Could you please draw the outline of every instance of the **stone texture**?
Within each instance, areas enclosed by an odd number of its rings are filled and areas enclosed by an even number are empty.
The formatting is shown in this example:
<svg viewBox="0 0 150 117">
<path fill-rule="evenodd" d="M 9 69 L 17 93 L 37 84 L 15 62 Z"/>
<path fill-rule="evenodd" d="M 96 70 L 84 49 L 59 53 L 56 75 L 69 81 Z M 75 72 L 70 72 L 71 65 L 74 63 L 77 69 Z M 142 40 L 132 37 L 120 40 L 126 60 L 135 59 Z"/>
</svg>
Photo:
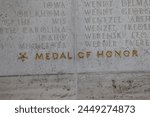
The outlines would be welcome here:
<svg viewBox="0 0 150 117">
<path fill-rule="evenodd" d="M 78 80 L 78 99 L 150 99 L 150 74 L 148 73 L 117 73 L 99 74 L 94 73 L 92 74 L 80 74 Z"/>
<path fill-rule="evenodd" d="M 72 23 L 72 0 L 49 0 L 51 1 L 43 0 L 0 0 L 0 59 L 0 76 L 17 75 L 21 75 L 48 74 L 67 73 L 71 73 L 75 70 L 73 68 L 74 59 L 73 52 L 74 50 L 73 45 L 74 41 L 72 33 L 73 24 Z M 15 70 L 14 68 L 15 65 Z"/>
<path fill-rule="evenodd" d="M 75 79 L 73 75 L 43 75 L 39 76 L 32 76 L 10 77 L 6 77 L 0 78 L 0 99 L 17 100 L 15 99 L 24 100 L 28 100 L 47 99 L 62 99 L 60 100 L 67 99 L 75 99 L 76 97 L 76 77 Z"/>
<path fill-rule="evenodd" d="M 73 75 L 75 74 L 53 75 L 48 75 L 26 76 L 3 77 L 0 78 L 0 99 L 17 100 L 15 99 L 24 100 L 30 100 L 28 99 L 35 100 L 39 99 L 43 100 L 47 99 L 49 100 L 58 99 L 62 100 L 75 99 L 81 100 L 92 99 L 96 100 L 99 99 L 130 99 L 134 100 L 141 99 L 150 99 L 150 73 L 83 73 L 85 74 Z"/>
<path fill-rule="evenodd" d="M 81 52 L 78 63 L 77 61 L 78 67 L 78 73 L 85 72 L 108 72 L 116 71 L 114 72 L 139 71 L 150 71 L 150 42 L 149 37 L 150 39 L 150 34 L 149 30 L 143 28 L 139 30 L 138 25 L 142 26 L 143 25 L 149 25 L 149 21 L 143 20 L 137 20 L 138 18 L 141 19 L 147 16 L 146 14 L 138 12 L 141 9 L 145 10 L 150 7 L 149 5 L 144 5 L 144 1 L 140 0 L 142 4 L 136 4 L 137 0 L 131 0 L 135 2 L 132 4 L 130 0 L 77 0 L 77 19 L 76 24 L 80 26 L 77 29 L 77 52 Z M 131 10 L 129 13 L 129 9 Z"/>
<path fill-rule="evenodd" d="M 127 12 L 128 7 L 135 8 L 134 4 L 132 5 L 125 3 L 128 1 L 122 2 L 125 0 L 41 0 L 0 0 L 0 99 L 26 99 L 88 99 L 150 99 L 150 73 L 148 73 L 150 70 L 150 43 L 149 20 L 146 14 L 139 12 L 136 14 L 133 12 Z M 137 10 L 141 9 L 145 9 L 144 4 L 135 6 Z M 136 16 L 138 16 L 143 19 L 136 23 Z M 135 51 L 133 56 L 133 49 L 138 51 L 138 56 L 135 56 Z M 87 26 L 94 27 L 89 29 L 84 27 Z M 58 54 L 60 57 L 54 57 L 54 55 Z M 121 51 L 122 54 L 115 54 Z M 90 21 L 86 21 L 89 16 Z M 140 26 L 147 27 L 141 29 Z M 150 8 L 148 4 L 146 8 Z M 62 36 L 58 40 L 58 36 Z M 64 28 L 67 30 L 60 30 Z M 63 11 L 65 13 L 59 13 Z M 95 18 L 100 20 L 94 20 Z M 46 74 L 44 75 L 38 75 L 40 74 Z M 129 23 L 132 28 L 130 28 Z M 135 24 L 135 29 L 133 28 Z M 104 52 L 104 54 L 99 54 Z M 114 73 L 109 73 L 114 71 Z M 128 54 L 129 51 L 130 57 Z"/>
</svg>

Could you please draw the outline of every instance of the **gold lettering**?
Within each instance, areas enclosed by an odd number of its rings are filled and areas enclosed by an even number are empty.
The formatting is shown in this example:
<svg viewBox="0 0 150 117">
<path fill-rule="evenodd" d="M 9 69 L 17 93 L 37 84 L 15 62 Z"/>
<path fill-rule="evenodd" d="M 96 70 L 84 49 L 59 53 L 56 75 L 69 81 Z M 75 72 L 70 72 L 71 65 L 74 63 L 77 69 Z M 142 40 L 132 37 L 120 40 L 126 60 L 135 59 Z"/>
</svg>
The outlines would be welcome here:
<svg viewBox="0 0 150 117">
<path fill-rule="evenodd" d="M 133 57 L 136 56 L 138 57 L 138 51 L 137 50 L 133 50 L 132 55 Z"/>
<path fill-rule="evenodd" d="M 44 60 L 44 57 L 42 53 L 38 54 L 40 53 L 36 53 L 35 58 L 35 60 Z"/>
<path fill-rule="evenodd" d="M 82 52 L 78 52 L 78 56 L 80 59 L 84 59 L 84 53 Z"/>
<path fill-rule="evenodd" d="M 60 55 L 60 59 L 66 59 L 66 57 L 64 53 L 64 52 Z"/>
<path fill-rule="evenodd" d="M 46 60 L 50 60 L 50 53 L 46 53 Z"/>
<path fill-rule="evenodd" d="M 107 50 L 106 55 L 108 58 L 112 57 L 112 51 L 108 51 Z"/>
<path fill-rule="evenodd" d="M 125 57 L 129 57 L 130 55 L 130 51 L 127 50 L 126 49 L 123 53 Z"/>
<path fill-rule="evenodd" d="M 91 54 L 90 50 L 89 52 L 86 52 L 86 57 L 89 58 Z"/>
<path fill-rule="evenodd" d="M 59 56 L 58 53 L 52 53 L 52 58 L 55 60 L 57 60 Z"/>
<path fill-rule="evenodd" d="M 97 51 L 97 56 L 96 54 L 97 58 L 103 57 L 101 58 L 107 57 L 105 58 L 118 57 L 136 57 L 140 56 L 137 54 L 139 54 L 137 50 L 115 50 L 113 51 L 110 50 L 106 51 Z M 61 59 L 60 60 L 64 59 L 66 60 L 70 60 L 74 57 L 71 56 L 71 53 L 68 52 L 64 53 L 66 52 L 63 52 L 59 53 L 36 53 L 35 56 L 35 60 L 57 60 Z M 84 52 L 79 52 L 77 53 L 77 57 L 80 59 L 84 59 L 88 58 L 87 59 L 92 55 L 92 51 L 88 51 Z"/>
<path fill-rule="evenodd" d="M 100 56 L 104 57 L 104 52 L 103 50 L 100 54 L 100 51 L 97 51 L 97 55 L 98 59 Z"/>
<path fill-rule="evenodd" d="M 68 53 L 68 59 L 71 60 L 72 58 L 70 55 L 69 51 Z"/>
<path fill-rule="evenodd" d="M 119 56 L 120 58 L 121 56 L 121 51 L 115 51 L 115 57 Z"/>
</svg>

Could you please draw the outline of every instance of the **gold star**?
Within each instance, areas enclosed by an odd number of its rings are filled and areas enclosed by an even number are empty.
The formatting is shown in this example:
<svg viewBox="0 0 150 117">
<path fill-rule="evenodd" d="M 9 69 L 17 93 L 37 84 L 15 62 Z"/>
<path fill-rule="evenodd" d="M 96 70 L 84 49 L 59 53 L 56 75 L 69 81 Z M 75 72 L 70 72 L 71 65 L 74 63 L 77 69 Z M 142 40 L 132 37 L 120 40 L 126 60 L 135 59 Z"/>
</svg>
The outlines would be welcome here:
<svg viewBox="0 0 150 117">
<path fill-rule="evenodd" d="M 19 53 L 19 55 L 18 59 L 23 61 L 21 62 L 24 62 L 27 58 L 28 60 L 27 53 L 25 52 L 23 53 Z"/>
</svg>

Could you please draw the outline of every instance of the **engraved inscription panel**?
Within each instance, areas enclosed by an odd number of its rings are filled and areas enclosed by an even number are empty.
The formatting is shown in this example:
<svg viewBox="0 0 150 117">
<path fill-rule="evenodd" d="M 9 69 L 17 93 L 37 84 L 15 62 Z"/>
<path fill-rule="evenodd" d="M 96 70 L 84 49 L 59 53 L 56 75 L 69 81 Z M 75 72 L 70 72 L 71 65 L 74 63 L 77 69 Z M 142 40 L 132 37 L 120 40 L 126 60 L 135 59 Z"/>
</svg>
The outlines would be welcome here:
<svg viewBox="0 0 150 117">
<path fill-rule="evenodd" d="M 150 71 L 150 0 L 78 0 L 77 6 L 79 7 L 77 12 L 78 16 L 77 24 L 80 26 L 78 30 L 77 42 L 77 46 L 78 56 L 78 72 L 85 72 L 108 71 Z"/>
<path fill-rule="evenodd" d="M 0 76 L 7 75 L 14 75 L 37 74 L 41 74 L 66 73 L 70 73 L 74 71 L 73 66 L 73 48 L 72 25 L 71 17 L 72 13 L 72 1 L 70 0 L 0 0 Z"/>
<path fill-rule="evenodd" d="M 150 71 L 150 15 L 150 0 L 75 0 L 77 1 L 71 0 L 0 0 L 0 76 L 11 75 L 43 74 L 71 73 L 94 72 L 98 72 L 105 71 L 109 72 L 118 71 Z"/>
</svg>

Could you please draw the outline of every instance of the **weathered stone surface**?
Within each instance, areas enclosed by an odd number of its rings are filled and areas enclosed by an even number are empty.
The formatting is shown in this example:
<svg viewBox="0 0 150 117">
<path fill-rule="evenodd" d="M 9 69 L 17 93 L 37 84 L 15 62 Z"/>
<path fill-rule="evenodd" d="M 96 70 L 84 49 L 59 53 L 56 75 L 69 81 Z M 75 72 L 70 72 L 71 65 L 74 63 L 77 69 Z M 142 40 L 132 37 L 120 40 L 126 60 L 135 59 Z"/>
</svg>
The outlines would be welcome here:
<svg viewBox="0 0 150 117">
<path fill-rule="evenodd" d="M 77 33 L 77 51 L 80 52 L 78 59 L 78 72 L 85 72 L 114 71 L 118 72 L 119 71 L 123 72 L 130 71 L 150 71 L 150 32 L 149 33 L 150 28 L 149 21 L 150 23 L 149 12 L 150 4 L 148 0 L 139 0 L 141 1 L 133 0 L 77 0 L 77 17 L 78 17 L 76 22 L 79 26 Z"/>
<path fill-rule="evenodd" d="M 41 0 L 0 0 L 0 76 L 15 75 L 43 74 L 69 73 L 74 72 L 73 61 L 74 61 L 73 46 L 74 41 L 73 39 L 72 32 L 73 24 L 71 15 L 73 15 L 72 10 L 72 0 L 51 0 L 49 1 L 45 0 L 39 1 Z M 14 68 L 15 65 L 15 70 Z"/>
<path fill-rule="evenodd" d="M 120 72 L 129 71 L 150 71 L 150 42 L 149 37 L 150 23 L 149 13 L 150 3 L 142 1 L 138 2 L 134 0 L 131 3 L 127 0 L 76 0 L 78 1 L 70 0 L 49 0 L 51 1 L 44 0 L 40 1 L 40 0 L 0 0 L 0 66 L 0 76 L 15 75 L 47 74 L 68 73 L 73 73 L 77 70 L 78 73 L 88 72 L 111 71 L 122 71 Z"/>
<path fill-rule="evenodd" d="M 84 99 L 82 100 L 89 99 L 150 99 L 150 74 L 148 73 L 101 73 L 103 74 L 95 73 L 87 73 L 83 74 L 78 74 L 78 79 L 76 79 L 76 75 L 52 75 L 30 76 L 23 76 L 13 77 L 9 78 L 9 77 L 0 78 L 0 99 L 62 99 L 60 100 L 67 99 Z"/>
<path fill-rule="evenodd" d="M 18 99 L 23 100 L 27 100 L 32 99 L 30 100 L 45 99 L 62 99 L 60 100 L 67 99 L 75 99 L 76 97 L 76 78 L 72 75 L 43 75 L 39 76 L 32 76 L 10 77 L 12 78 L 8 77 L 0 78 L 0 99 L 5 99 L 14 100 Z"/>
<path fill-rule="evenodd" d="M 114 73 L 102 74 L 98 74 L 94 73 L 90 74 L 86 73 L 88 74 L 83 74 L 79 75 L 78 80 L 78 95 L 77 99 L 105 99 L 132 99 L 150 99 L 150 74 L 148 73 Z"/>
<path fill-rule="evenodd" d="M 150 36 L 150 19 L 149 15 L 150 11 L 150 5 L 149 0 L 132 0 L 132 2 L 129 0 L 0 0 L 0 99 L 150 99 Z"/>
</svg>

